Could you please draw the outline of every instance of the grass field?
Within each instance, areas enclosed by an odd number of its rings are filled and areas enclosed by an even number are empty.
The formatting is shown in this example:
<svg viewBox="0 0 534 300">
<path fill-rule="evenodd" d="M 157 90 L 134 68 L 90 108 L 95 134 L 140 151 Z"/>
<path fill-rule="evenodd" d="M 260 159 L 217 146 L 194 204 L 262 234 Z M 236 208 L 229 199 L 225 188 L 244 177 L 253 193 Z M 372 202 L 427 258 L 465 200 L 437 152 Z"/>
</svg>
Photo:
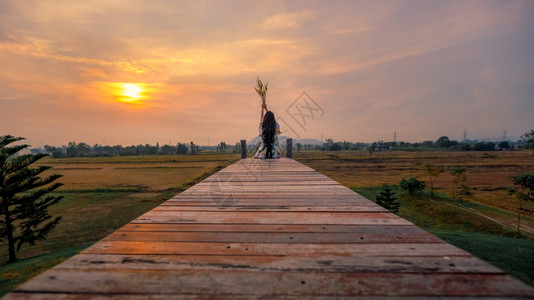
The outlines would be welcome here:
<svg viewBox="0 0 534 300">
<path fill-rule="evenodd" d="M 334 179 L 344 185 L 351 188 L 359 188 L 378 187 L 384 184 L 397 185 L 401 179 L 416 176 L 421 180 L 429 181 L 420 165 L 431 164 L 451 168 L 458 165 L 466 167 L 467 180 L 465 184 L 471 188 L 471 195 L 460 196 L 465 200 L 464 205 L 482 212 L 492 218 L 496 218 L 511 228 L 517 225 L 517 199 L 508 193 L 508 188 L 514 186 L 508 177 L 523 172 L 534 173 L 534 157 L 530 151 L 509 152 L 505 151 L 488 153 L 482 152 L 402 152 L 390 151 L 375 153 L 370 158 L 368 153 L 363 151 L 311 152 L 294 153 L 295 159 Z M 435 190 L 440 193 L 452 195 L 454 188 L 451 174 L 447 171 L 435 179 Z M 523 204 L 522 230 L 534 233 L 534 202 Z M 445 198 L 440 200 L 453 203 L 453 201 Z"/>
<path fill-rule="evenodd" d="M 46 157 L 38 163 L 54 167 L 48 172 L 65 175 L 57 181 L 65 184 L 54 193 L 65 197 L 61 202 L 48 208 L 53 216 L 62 215 L 62 220 L 45 241 L 32 246 L 25 246 L 16 254 L 20 261 L 4 265 L 7 260 L 7 248 L 5 244 L 0 245 L 1 258 L 0 277 L 0 296 L 10 291 L 13 287 L 84 249 L 144 213 L 192 185 L 202 178 L 239 159 L 239 155 L 224 155 L 160 156 L 52 159 Z"/>
</svg>

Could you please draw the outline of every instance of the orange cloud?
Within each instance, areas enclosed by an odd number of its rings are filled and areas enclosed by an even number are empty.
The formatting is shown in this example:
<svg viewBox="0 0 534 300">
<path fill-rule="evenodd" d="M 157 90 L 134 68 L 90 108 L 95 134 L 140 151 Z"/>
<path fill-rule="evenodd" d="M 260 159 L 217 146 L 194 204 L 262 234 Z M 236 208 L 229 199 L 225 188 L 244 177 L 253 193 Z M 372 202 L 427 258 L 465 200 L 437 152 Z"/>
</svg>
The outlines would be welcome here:
<svg viewBox="0 0 534 300">
<path fill-rule="evenodd" d="M 303 25 L 307 21 L 315 19 L 316 15 L 315 11 L 308 10 L 290 13 L 282 13 L 276 14 L 266 19 L 261 23 L 259 25 L 260 28 L 269 30 L 273 29 L 275 30 L 280 29 L 297 28 Z"/>
<path fill-rule="evenodd" d="M 92 65 L 109 66 L 125 71 L 137 74 L 146 74 L 151 68 L 139 61 L 127 59 L 112 59 L 94 58 L 79 56 L 75 56 L 58 53 L 58 51 L 48 47 L 45 42 L 35 40 L 24 43 L 4 42 L 0 44 L 0 49 L 18 53 L 19 54 L 23 54 L 28 56 L 55 60 L 75 63 Z"/>
</svg>

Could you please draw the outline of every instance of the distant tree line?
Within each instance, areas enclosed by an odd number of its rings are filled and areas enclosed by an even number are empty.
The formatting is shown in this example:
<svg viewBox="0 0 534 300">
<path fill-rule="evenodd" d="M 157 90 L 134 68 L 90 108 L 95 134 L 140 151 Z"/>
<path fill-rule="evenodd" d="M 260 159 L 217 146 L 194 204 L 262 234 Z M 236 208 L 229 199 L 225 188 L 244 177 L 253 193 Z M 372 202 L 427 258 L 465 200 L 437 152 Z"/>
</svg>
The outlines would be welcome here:
<svg viewBox="0 0 534 300">
<path fill-rule="evenodd" d="M 527 149 L 532 149 L 534 155 L 534 129 L 530 131 L 522 135 L 520 140 L 516 142 L 504 141 L 496 143 L 492 142 L 467 140 L 462 142 L 451 140 L 446 136 L 441 136 L 436 141 L 426 140 L 428 141 L 410 143 L 408 142 L 390 142 L 378 141 L 373 143 L 351 142 L 346 141 L 336 142 L 332 138 L 327 138 L 323 145 L 318 145 L 295 143 L 296 151 L 305 150 L 340 151 L 343 150 L 367 150 L 371 156 L 376 151 L 394 150 L 407 151 L 443 150 L 454 151 L 485 151 Z M 201 147 L 193 143 L 178 143 L 175 145 L 153 145 L 145 144 L 126 146 L 117 145 L 113 146 L 107 146 L 96 144 L 92 146 L 85 143 L 68 142 L 68 145 L 57 147 L 45 145 L 43 149 L 31 149 L 32 153 L 39 153 L 44 152 L 50 154 L 55 158 L 78 157 L 117 156 L 127 156 L 146 155 L 199 154 L 202 149 L 221 153 L 225 153 L 230 151 L 234 153 L 240 153 L 241 149 L 240 143 L 228 146 L 225 142 L 221 142 L 217 146 L 207 147 Z M 251 151 L 258 148 L 259 144 L 255 145 L 246 145 Z"/>
<path fill-rule="evenodd" d="M 436 150 L 463 151 L 489 151 L 525 149 L 534 149 L 534 131 L 531 131 L 523 135 L 521 139 L 516 142 L 504 141 L 499 142 L 473 141 L 469 140 L 461 141 L 451 140 L 446 136 L 441 136 L 436 141 L 426 140 L 428 141 L 410 143 L 408 142 L 389 142 L 379 141 L 372 143 L 356 143 L 344 141 L 340 142 L 336 142 L 332 139 L 328 138 L 322 146 L 315 146 L 315 150 L 329 151 L 352 150 L 368 150 L 371 156 L 374 151 L 394 150 L 413 151 Z"/>
<path fill-rule="evenodd" d="M 82 142 L 81 143 L 71 142 L 66 145 L 58 147 L 46 145 L 45 144 L 44 149 L 31 149 L 33 153 L 45 152 L 56 158 L 81 157 L 98 157 L 121 156 L 157 155 L 170 155 L 177 154 L 181 155 L 190 154 L 199 154 L 201 150 L 200 146 L 191 141 L 189 144 L 180 142 L 175 145 L 167 145 L 160 146 L 158 142 L 156 145 L 145 144 L 126 146 L 117 145 L 113 146 L 107 146 L 96 144 L 92 146 Z"/>
</svg>

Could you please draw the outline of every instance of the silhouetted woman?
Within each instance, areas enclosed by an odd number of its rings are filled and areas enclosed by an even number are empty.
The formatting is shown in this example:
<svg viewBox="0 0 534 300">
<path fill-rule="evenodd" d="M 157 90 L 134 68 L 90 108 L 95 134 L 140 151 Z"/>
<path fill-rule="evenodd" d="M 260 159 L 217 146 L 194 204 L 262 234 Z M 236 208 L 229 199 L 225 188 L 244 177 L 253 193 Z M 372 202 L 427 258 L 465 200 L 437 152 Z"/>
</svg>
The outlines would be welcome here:
<svg viewBox="0 0 534 300">
<path fill-rule="evenodd" d="M 262 139 L 262 143 L 253 158 L 269 159 L 270 158 L 280 158 L 281 156 L 280 151 L 278 145 L 278 136 L 280 133 L 280 128 L 278 123 L 276 122 L 274 114 L 270 111 L 267 111 L 267 107 L 263 103 L 260 118 L 260 124 L 259 126 L 260 136 Z M 266 111 L 265 115 L 262 114 Z"/>
</svg>

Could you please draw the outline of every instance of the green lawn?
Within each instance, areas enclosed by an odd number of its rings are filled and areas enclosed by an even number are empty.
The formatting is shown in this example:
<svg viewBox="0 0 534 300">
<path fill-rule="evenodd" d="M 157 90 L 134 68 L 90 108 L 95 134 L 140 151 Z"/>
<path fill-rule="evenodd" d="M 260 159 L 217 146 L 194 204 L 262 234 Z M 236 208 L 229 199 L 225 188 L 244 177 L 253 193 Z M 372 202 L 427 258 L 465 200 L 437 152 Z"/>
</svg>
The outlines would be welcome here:
<svg viewBox="0 0 534 300">
<path fill-rule="evenodd" d="M 506 237 L 502 237 L 497 235 L 481 233 L 452 231 L 424 228 L 428 231 L 442 239 L 470 253 L 495 266 L 528 284 L 534 287 L 534 241 L 529 239 L 523 239 Z"/>
<path fill-rule="evenodd" d="M 58 264 L 93 244 L 94 243 L 85 243 L 69 247 L 53 252 L 22 260 L 12 263 L 0 267 L 0 297 L 10 292 L 19 284 Z"/>
</svg>

